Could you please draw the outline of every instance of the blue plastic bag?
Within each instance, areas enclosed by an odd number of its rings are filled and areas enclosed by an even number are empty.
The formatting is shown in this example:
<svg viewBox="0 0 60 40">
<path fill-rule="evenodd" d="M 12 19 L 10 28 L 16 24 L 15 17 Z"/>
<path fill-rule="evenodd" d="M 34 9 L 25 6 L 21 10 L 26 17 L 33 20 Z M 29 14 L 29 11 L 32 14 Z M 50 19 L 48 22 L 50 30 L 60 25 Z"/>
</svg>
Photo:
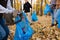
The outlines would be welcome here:
<svg viewBox="0 0 60 40">
<path fill-rule="evenodd" d="M 29 22 L 26 21 L 26 18 L 24 18 L 25 20 L 20 21 L 22 22 L 16 23 L 16 29 L 14 37 L 14 40 L 29 40 L 29 37 L 30 39 L 33 33 L 33 29 L 30 27 Z M 20 20 L 20 17 L 18 15 L 15 20 L 16 21 Z M 24 29 L 23 30 L 23 28 L 24 28 Z"/>
<path fill-rule="evenodd" d="M 16 29 L 14 37 L 14 40 L 21 40 L 21 38 L 23 40 L 22 36 L 23 38 L 23 32 L 21 28 L 25 27 L 24 26 L 24 24 L 21 25 L 22 22 L 18 22 L 17 24 L 16 22 Z M 19 15 L 15 18 L 15 22 L 19 20 L 20 20 L 20 16 Z"/>
<path fill-rule="evenodd" d="M 33 11 L 32 16 L 32 21 L 37 21 L 38 19 L 36 13 L 36 11 Z"/>
<path fill-rule="evenodd" d="M 52 12 L 52 9 L 51 8 L 47 3 L 46 6 L 44 10 L 44 15 L 47 15 L 48 12 Z"/>
<path fill-rule="evenodd" d="M 22 11 L 22 12 L 24 18 L 27 23 L 30 23 L 28 19 L 27 20 L 27 16 L 26 13 Z"/>
<path fill-rule="evenodd" d="M 26 32 L 24 36 L 24 38 L 25 40 L 29 40 L 31 37 L 33 33 L 33 30 L 29 24 L 26 24 L 26 28 L 28 29 L 25 30 Z"/>
</svg>

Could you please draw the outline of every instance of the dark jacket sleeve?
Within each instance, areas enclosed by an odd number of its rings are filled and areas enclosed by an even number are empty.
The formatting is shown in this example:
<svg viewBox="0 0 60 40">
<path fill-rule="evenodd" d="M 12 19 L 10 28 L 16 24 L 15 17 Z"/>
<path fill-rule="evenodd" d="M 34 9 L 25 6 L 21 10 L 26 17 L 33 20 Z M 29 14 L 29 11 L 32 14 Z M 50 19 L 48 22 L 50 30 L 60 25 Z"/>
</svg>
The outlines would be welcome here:
<svg viewBox="0 0 60 40">
<path fill-rule="evenodd" d="M 25 10 L 25 3 L 23 6 L 23 10 Z"/>
<path fill-rule="evenodd" d="M 32 8 L 32 6 L 29 2 L 29 7 Z"/>
</svg>

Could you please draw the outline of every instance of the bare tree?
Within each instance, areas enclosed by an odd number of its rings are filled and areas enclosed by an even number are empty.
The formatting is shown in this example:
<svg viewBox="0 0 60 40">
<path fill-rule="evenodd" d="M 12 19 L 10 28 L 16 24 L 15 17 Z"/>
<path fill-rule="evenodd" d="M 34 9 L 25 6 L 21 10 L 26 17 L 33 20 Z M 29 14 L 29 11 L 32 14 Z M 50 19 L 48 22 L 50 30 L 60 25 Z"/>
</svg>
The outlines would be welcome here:
<svg viewBox="0 0 60 40">
<path fill-rule="evenodd" d="M 43 15 L 42 4 L 43 4 L 43 0 L 41 0 L 41 11 L 40 9 L 41 13 L 41 17 Z"/>
</svg>

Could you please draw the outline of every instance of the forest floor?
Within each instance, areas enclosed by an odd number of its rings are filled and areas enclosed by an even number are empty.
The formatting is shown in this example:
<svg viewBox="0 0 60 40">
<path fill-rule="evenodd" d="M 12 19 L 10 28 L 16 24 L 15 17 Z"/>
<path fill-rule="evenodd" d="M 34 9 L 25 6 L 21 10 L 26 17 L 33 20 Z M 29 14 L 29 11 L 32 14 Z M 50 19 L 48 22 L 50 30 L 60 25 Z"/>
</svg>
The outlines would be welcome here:
<svg viewBox="0 0 60 40">
<path fill-rule="evenodd" d="M 38 16 L 38 21 L 33 23 L 31 26 L 33 28 L 34 32 L 34 33 L 31 38 L 30 40 L 60 40 L 60 30 L 58 30 L 57 26 L 55 26 L 51 27 L 51 16 Z M 9 26 L 9 28 L 11 32 L 10 31 L 10 35 L 8 39 L 9 40 L 13 40 L 13 36 L 15 32 L 16 25 L 13 25 Z"/>
</svg>

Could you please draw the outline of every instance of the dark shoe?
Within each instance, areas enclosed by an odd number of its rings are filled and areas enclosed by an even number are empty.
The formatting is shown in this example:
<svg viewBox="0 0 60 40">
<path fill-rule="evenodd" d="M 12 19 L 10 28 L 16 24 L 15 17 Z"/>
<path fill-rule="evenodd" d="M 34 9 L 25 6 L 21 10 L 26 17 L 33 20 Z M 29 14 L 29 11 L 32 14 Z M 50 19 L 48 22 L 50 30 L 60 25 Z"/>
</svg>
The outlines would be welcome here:
<svg viewBox="0 0 60 40">
<path fill-rule="evenodd" d="M 53 25 L 55 24 L 51 24 L 51 27 L 55 26 Z"/>
<path fill-rule="evenodd" d="M 33 23 L 30 23 L 30 25 L 33 25 Z"/>
<path fill-rule="evenodd" d="M 55 25 L 56 27 L 58 23 L 57 20 Z"/>
<path fill-rule="evenodd" d="M 57 20 L 56 22 L 56 26 L 58 24 Z"/>
</svg>

